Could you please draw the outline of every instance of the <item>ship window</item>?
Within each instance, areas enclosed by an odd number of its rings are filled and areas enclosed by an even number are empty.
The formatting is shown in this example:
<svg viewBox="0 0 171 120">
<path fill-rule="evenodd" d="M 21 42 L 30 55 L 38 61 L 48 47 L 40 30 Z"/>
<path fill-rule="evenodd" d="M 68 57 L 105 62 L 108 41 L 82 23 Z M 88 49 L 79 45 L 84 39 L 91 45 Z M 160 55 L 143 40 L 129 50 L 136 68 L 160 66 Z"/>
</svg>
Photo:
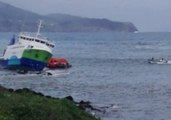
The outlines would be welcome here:
<svg viewBox="0 0 171 120">
<path fill-rule="evenodd" d="M 47 46 L 50 46 L 48 45 L 50 44 L 46 43 Z"/>
<path fill-rule="evenodd" d="M 49 46 L 53 48 L 55 46 L 51 44 L 49 44 L 51 45 Z"/>
<path fill-rule="evenodd" d="M 42 40 L 41 43 L 45 44 L 44 40 L 43 42 Z"/>
<path fill-rule="evenodd" d="M 41 42 L 40 41 L 36 39 L 35 41 L 37 42 Z"/>
</svg>

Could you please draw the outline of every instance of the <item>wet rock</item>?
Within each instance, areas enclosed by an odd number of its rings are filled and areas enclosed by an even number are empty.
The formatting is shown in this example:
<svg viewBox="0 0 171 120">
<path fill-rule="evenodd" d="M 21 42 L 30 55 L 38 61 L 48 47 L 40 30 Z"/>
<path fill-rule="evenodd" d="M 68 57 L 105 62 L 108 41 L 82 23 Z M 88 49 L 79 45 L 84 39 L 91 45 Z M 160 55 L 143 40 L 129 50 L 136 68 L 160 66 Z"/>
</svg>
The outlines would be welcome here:
<svg viewBox="0 0 171 120">
<path fill-rule="evenodd" d="M 53 97 L 49 96 L 44 96 L 48 98 L 53 99 Z"/>
<path fill-rule="evenodd" d="M 72 96 L 68 96 L 64 98 L 68 100 L 69 100 L 73 102 L 75 102 Z"/>
<path fill-rule="evenodd" d="M 19 69 L 21 70 L 17 70 L 17 73 L 21 74 L 25 74 L 29 72 L 28 71 L 24 69 Z"/>
<path fill-rule="evenodd" d="M 48 72 L 47 73 L 48 77 L 50 75 L 54 75 L 52 73 Z"/>
<path fill-rule="evenodd" d="M 14 90 L 10 88 L 10 89 L 7 90 L 10 92 L 14 92 Z"/>
<path fill-rule="evenodd" d="M 77 106 L 83 110 L 89 109 L 93 109 L 93 107 L 91 106 L 89 101 L 80 101 L 79 104 L 79 106 Z"/>
</svg>

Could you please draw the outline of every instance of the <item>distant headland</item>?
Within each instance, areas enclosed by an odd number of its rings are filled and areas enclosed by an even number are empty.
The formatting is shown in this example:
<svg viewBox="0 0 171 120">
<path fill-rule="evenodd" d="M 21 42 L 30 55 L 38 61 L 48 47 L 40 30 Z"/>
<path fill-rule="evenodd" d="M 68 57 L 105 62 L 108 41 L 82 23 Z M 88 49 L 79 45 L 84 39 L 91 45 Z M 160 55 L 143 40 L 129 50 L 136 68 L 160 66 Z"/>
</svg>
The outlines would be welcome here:
<svg viewBox="0 0 171 120">
<path fill-rule="evenodd" d="M 119 32 L 135 32 L 138 30 L 137 29 L 133 23 L 129 22 L 119 22 L 113 21 L 106 19 L 88 18 L 75 16 L 63 14 L 56 14 L 42 15 L 28 11 L 21 9 L 5 3 L 1 2 L 0 3 L 0 32 L 16 32 L 25 31 L 32 32 L 36 31 L 36 28 L 37 22 L 41 19 L 45 21 L 43 32 L 106 32 L 110 31 Z"/>
</svg>

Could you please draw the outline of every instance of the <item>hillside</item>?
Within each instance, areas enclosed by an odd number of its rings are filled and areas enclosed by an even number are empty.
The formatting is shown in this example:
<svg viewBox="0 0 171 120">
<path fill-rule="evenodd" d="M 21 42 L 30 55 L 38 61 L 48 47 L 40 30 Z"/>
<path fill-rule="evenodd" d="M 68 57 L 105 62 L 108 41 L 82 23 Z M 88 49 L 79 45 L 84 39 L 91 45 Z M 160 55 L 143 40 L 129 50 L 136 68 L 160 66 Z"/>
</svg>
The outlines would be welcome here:
<svg viewBox="0 0 171 120">
<path fill-rule="evenodd" d="M 18 8 L 12 6 L 8 4 L 1 2 L 0 3 L 0 32 L 10 32 L 29 31 L 36 31 L 36 27 L 37 23 L 40 19 L 44 20 L 44 26 L 43 31 L 48 32 L 95 32 L 108 31 L 127 32 L 134 32 L 138 30 L 136 28 L 132 23 L 128 22 L 116 22 L 106 19 L 86 18 L 75 16 L 68 15 L 62 14 L 57 14 L 41 15 L 31 12 Z"/>
<path fill-rule="evenodd" d="M 53 98 L 49 96 L 45 96 L 41 93 L 37 93 L 26 88 L 17 90 L 15 91 L 12 89 L 7 89 L 3 87 L 0 84 L 0 120 L 97 120 L 96 118 L 86 112 L 78 106 L 73 102 L 72 101 L 65 98 L 61 99 L 55 98 Z"/>
</svg>

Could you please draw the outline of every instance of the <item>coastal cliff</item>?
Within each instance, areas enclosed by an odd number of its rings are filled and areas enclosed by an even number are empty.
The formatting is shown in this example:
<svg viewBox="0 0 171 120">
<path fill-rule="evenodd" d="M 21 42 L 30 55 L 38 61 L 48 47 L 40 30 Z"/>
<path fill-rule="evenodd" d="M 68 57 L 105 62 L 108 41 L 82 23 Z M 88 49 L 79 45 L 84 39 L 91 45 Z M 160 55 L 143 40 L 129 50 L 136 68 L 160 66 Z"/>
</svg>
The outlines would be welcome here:
<svg viewBox="0 0 171 120">
<path fill-rule="evenodd" d="M 106 19 L 88 18 L 75 16 L 63 14 L 56 14 L 42 15 L 21 9 L 5 3 L 1 2 L 0 3 L 0 32 L 16 32 L 25 31 L 32 32 L 36 31 L 37 26 L 36 28 L 37 23 L 35 23 L 41 19 L 45 21 L 44 24 L 43 32 L 106 32 L 110 31 L 119 32 L 133 32 L 137 31 L 137 29 L 132 22 L 119 22 L 113 21 Z"/>
</svg>

